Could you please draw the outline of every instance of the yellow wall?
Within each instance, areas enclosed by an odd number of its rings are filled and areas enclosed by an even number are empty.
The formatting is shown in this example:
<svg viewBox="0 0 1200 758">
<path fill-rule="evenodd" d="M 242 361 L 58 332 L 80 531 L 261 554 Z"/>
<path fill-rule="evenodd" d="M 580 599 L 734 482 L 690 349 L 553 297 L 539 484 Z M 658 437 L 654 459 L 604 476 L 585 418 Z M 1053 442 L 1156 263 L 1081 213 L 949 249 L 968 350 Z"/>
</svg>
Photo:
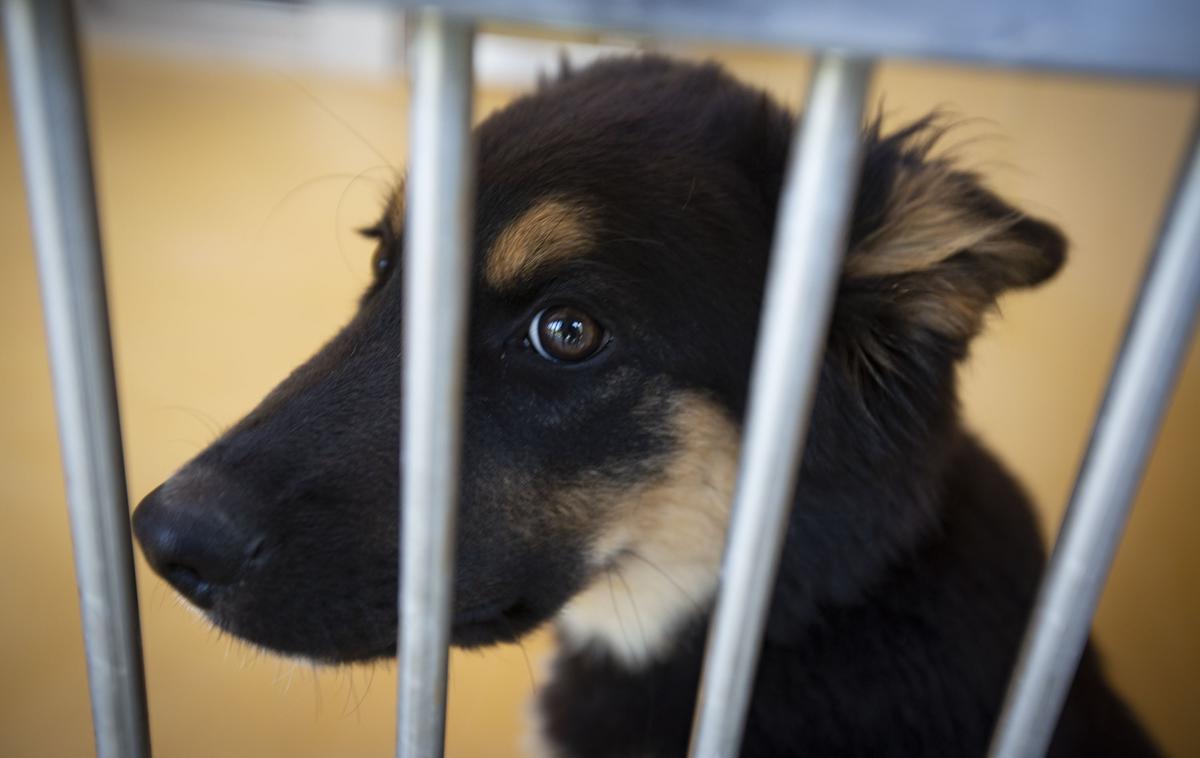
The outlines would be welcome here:
<svg viewBox="0 0 1200 758">
<path fill-rule="evenodd" d="M 223 66 L 101 54 L 90 57 L 88 72 L 131 495 L 134 502 L 238 417 L 347 318 L 367 277 L 368 246 L 350 231 L 371 219 L 403 153 L 405 99 L 401 86 L 303 77 Z M 914 117 L 939 104 L 984 120 L 964 126 L 963 136 L 984 136 L 963 151 L 1006 195 L 1060 223 L 1074 241 L 1072 261 L 1061 277 L 1043 291 L 1011 297 L 964 372 L 966 415 L 1023 479 L 1043 506 L 1048 531 L 1056 525 L 1196 102 L 1194 92 L 1092 80 L 893 65 L 882 68 L 874 86 L 894 118 Z M 7 96 L 0 103 L 0 330 L 4 357 L 0 367 L 0 756 L 78 756 L 91 752 L 83 657 L 39 303 Z M 183 609 L 138 558 L 153 740 L 159 756 L 380 756 L 390 754 L 395 666 L 320 671 L 258 653 L 211 631 Z M 1193 353 L 1101 607 L 1097 631 L 1117 680 L 1173 755 L 1200 754 L 1197 683 L 1200 678 L 1200 561 L 1195 556 L 1200 478 L 1193 461 L 1200 436 L 1200 367 Z M 452 657 L 449 753 L 456 756 L 517 755 L 522 711 L 548 644 L 542 635 L 519 647 Z M 802 89 L 804 61 L 743 53 L 731 56 L 739 71 L 797 102 Z M 482 96 L 482 111 L 505 101 L 502 92 Z"/>
</svg>

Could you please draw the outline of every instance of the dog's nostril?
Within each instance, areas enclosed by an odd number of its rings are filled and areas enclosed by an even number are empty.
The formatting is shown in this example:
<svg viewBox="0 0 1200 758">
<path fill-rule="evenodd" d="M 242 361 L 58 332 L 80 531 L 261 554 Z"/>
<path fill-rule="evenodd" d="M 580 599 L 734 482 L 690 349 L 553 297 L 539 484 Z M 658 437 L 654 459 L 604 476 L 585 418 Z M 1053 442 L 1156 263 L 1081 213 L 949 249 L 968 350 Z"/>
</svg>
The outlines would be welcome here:
<svg viewBox="0 0 1200 758">
<path fill-rule="evenodd" d="M 205 582 L 195 570 L 187 566 L 173 563 L 164 567 L 163 573 L 174 580 L 182 584 L 197 585 Z"/>
<path fill-rule="evenodd" d="M 262 537 L 242 527 L 242 501 L 230 502 L 229 494 L 235 487 L 210 471 L 201 476 L 182 474 L 146 497 L 134 513 L 132 526 L 149 564 L 177 590 L 201 607 L 211 607 L 217 591 L 241 581 L 251 559 L 263 551 Z"/>
<path fill-rule="evenodd" d="M 162 575 L 169 583 L 199 607 L 207 609 L 212 605 L 213 586 L 192 568 L 179 564 L 171 564 L 163 568 Z"/>
</svg>

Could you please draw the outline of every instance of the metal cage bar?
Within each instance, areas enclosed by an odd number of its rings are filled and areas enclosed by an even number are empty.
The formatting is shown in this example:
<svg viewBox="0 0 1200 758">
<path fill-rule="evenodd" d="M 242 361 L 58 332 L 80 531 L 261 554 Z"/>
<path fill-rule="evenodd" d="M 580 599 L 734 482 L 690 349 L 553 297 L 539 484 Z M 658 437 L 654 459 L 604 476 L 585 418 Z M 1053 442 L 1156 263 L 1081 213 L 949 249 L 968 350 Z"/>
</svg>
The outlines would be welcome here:
<svg viewBox="0 0 1200 758">
<path fill-rule="evenodd" d="M 829 55 L 817 60 L 806 110 L 796 136 L 781 197 L 760 324 L 781 326 L 759 330 L 740 464 L 722 570 L 721 585 L 710 630 L 690 749 L 692 758 L 713 758 L 737 754 L 756 670 L 761 639 L 779 561 L 833 303 L 858 178 L 861 149 L 861 122 L 870 69 L 869 61 Z"/>
<path fill-rule="evenodd" d="M 1037 0 L 1006 0 L 1002 2 L 939 0 L 905 0 L 901 3 L 872 0 L 608 0 L 380 0 L 400 7 L 432 4 L 452 13 L 546 27 L 625 32 L 652 37 L 718 41 L 780 48 L 839 51 L 854 56 L 939 59 L 988 66 L 1008 66 L 1188 80 L 1200 79 L 1200 56 L 1196 52 L 1196 39 L 1200 30 L 1200 5 L 1193 0 L 1092 0 L 1086 3 Z"/>
<path fill-rule="evenodd" d="M 51 363 L 62 463 L 64 468 L 97 753 L 102 758 L 141 758 L 149 755 L 149 740 L 129 518 L 100 239 L 73 11 L 68 0 L 3 0 L 3 23 L 31 223 L 36 249 L 48 349 Z"/>
<path fill-rule="evenodd" d="M 1092 618 L 1193 334 L 1200 297 L 1200 140 L 1199 127 L 1193 133 L 1190 152 L 1134 310 L 1042 585 L 990 750 L 991 758 L 1022 758 L 1045 754 L 1090 631 Z"/>
<path fill-rule="evenodd" d="M 398 648 L 399 683 L 398 688 L 397 756 L 424 758 L 443 754 L 448 644 L 451 611 L 459 464 L 474 191 L 473 147 L 471 129 L 473 31 L 469 24 L 449 19 L 432 9 L 412 13 L 411 100 L 406 235 L 401 531 Z"/>
</svg>

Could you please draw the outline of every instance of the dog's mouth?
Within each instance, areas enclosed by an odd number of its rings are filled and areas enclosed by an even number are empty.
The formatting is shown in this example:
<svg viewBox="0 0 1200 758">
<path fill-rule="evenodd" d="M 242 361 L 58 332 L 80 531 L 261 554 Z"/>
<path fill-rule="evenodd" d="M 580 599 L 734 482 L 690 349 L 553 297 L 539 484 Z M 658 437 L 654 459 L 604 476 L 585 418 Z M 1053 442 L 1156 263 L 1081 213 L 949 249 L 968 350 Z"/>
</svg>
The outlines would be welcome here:
<svg viewBox="0 0 1200 758">
<path fill-rule="evenodd" d="M 334 665 L 394 657 L 396 653 L 396 624 L 390 623 L 354 641 L 328 639 L 326 634 L 290 625 L 289 633 L 281 634 L 272 626 L 245 620 L 246 615 L 228 607 L 225 603 L 206 597 L 200 602 L 185 593 L 179 593 L 187 607 L 207 623 L 246 642 L 280 655 L 301 657 L 324 664 Z M 526 601 L 519 600 L 491 602 L 456 611 L 451 624 L 451 643 L 457 647 L 472 648 L 515 642 L 539 625 L 542 619 Z"/>
<path fill-rule="evenodd" d="M 538 625 L 539 619 L 528 603 L 520 599 L 509 602 L 494 602 L 476 606 L 456 612 L 452 622 L 451 637 L 453 645 L 469 648 L 516 641 Z"/>
</svg>

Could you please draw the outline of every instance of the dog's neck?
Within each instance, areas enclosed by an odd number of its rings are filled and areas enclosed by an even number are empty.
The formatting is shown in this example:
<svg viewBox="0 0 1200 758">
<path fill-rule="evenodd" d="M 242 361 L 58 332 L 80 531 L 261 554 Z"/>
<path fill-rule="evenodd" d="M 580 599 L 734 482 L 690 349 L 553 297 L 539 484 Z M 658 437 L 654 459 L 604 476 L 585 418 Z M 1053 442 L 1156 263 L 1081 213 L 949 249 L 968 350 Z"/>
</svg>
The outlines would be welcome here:
<svg viewBox="0 0 1200 758">
<path fill-rule="evenodd" d="M 806 628 L 819 621 L 823 607 L 855 605 L 890 572 L 891 567 L 935 532 L 941 510 L 939 478 L 931 485 L 920 468 L 881 470 L 879 479 L 865 479 L 833 488 L 801 480 L 790 519 L 766 631 L 767 640 L 788 643 L 803 637 Z M 681 506 L 668 529 L 643 531 L 634 548 L 616 553 L 590 584 L 565 607 L 556 620 L 563 654 L 588 651 L 606 655 L 631 672 L 671 657 L 682 634 L 708 622 L 717 589 L 724 543 L 724 521 L 695 517 L 695 511 Z M 842 537 L 835 550 L 821 535 L 832 525 Z M 898 527 L 881 532 L 873 522 L 880 517 L 894 518 Z M 719 474 L 732 485 L 735 470 Z M 721 497 L 715 494 L 711 517 Z"/>
<path fill-rule="evenodd" d="M 737 467 L 739 433 L 726 412 L 699 396 L 686 396 L 678 400 L 675 421 L 676 450 L 659 478 L 625 497 L 614 506 L 615 518 L 593 546 L 593 574 L 590 583 L 566 605 L 557 618 L 561 639 L 568 650 L 596 645 L 631 670 L 670 655 L 681 627 L 707 613 L 716 590 Z"/>
</svg>

